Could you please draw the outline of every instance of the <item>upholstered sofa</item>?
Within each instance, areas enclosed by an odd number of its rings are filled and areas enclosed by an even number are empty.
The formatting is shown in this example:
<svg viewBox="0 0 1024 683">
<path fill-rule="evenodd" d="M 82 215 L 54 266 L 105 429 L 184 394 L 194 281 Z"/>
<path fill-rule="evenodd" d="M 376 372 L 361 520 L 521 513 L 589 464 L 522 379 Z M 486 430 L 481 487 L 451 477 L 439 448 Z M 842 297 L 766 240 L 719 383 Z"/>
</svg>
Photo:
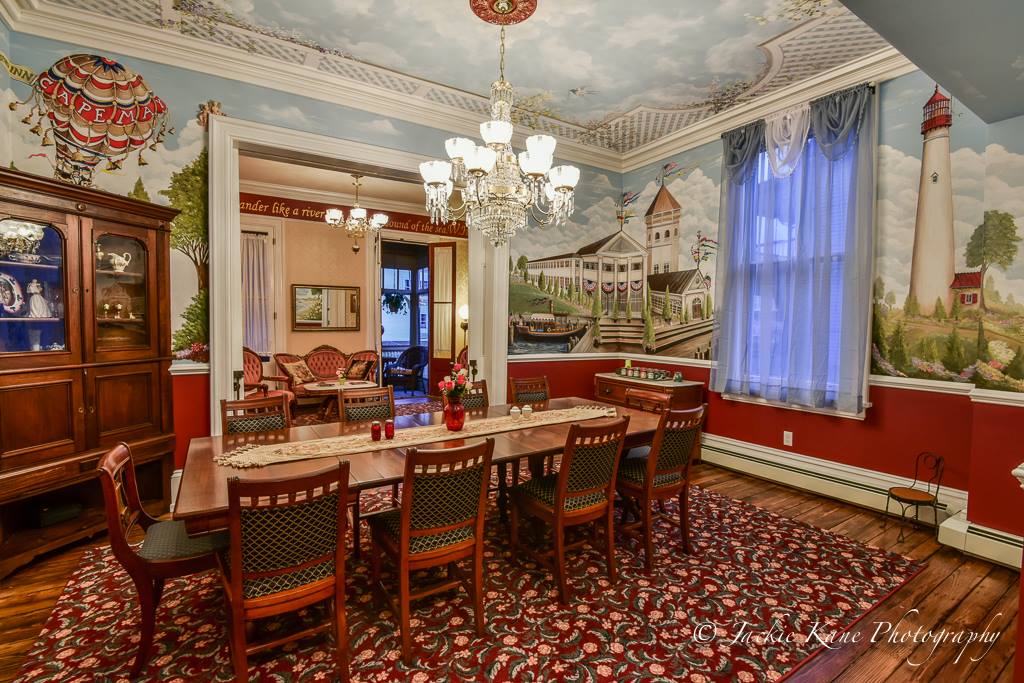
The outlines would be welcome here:
<svg viewBox="0 0 1024 683">
<path fill-rule="evenodd" d="M 349 355 L 330 345 L 320 345 L 304 355 L 284 353 L 273 354 L 279 371 L 287 380 L 288 390 L 294 393 L 297 398 L 312 396 L 302 385 L 314 381 L 336 380 L 338 369 L 344 370 L 349 379 L 374 379 L 378 357 L 377 352 L 370 350 L 356 352 Z M 305 364 L 310 373 L 310 377 L 301 377 L 301 363 Z"/>
</svg>

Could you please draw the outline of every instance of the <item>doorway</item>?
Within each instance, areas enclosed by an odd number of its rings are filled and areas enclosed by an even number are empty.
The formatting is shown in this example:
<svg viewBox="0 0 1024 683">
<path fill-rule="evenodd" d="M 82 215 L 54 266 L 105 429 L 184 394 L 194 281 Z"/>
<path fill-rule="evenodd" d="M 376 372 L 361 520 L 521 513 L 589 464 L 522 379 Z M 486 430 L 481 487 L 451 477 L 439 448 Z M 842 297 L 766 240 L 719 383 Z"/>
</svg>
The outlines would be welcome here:
<svg viewBox="0 0 1024 683">
<path fill-rule="evenodd" d="M 425 244 L 406 242 L 382 241 L 380 273 L 381 303 L 381 340 L 382 362 L 385 367 L 394 368 L 395 372 L 389 373 L 389 382 L 395 386 L 396 392 L 422 396 L 427 394 L 430 380 L 429 358 L 430 336 L 430 248 Z"/>
</svg>

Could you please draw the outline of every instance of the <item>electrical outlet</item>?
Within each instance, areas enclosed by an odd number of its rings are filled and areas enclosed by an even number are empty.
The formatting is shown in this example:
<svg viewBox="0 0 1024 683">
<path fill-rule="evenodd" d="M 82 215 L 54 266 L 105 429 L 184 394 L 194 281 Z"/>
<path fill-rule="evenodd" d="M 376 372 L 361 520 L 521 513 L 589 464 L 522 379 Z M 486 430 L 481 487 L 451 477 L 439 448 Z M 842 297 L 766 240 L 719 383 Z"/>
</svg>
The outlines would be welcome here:
<svg viewBox="0 0 1024 683">
<path fill-rule="evenodd" d="M 784 446 L 793 447 L 793 433 L 790 431 L 783 431 L 783 442 Z"/>
</svg>

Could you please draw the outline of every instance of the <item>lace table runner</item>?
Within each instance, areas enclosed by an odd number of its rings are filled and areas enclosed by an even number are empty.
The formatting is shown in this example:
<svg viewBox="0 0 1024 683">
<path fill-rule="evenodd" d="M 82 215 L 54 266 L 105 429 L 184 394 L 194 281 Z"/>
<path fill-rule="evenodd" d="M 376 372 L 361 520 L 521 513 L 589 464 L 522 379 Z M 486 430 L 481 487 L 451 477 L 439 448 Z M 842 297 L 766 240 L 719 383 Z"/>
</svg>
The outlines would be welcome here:
<svg viewBox="0 0 1024 683">
<path fill-rule="evenodd" d="M 238 468 L 257 467 L 278 463 L 310 459 L 348 455 L 378 450 L 408 447 L 447 440 L 470 438 L 516 430 L 604 417 L 614 417 L 617 413 L 613 407 L 594 405 L 585 405 L 569 408 L 535 412 L 529 417 L 508 415 L 467 421 L 461 432 L 450 432 L 444 424 L 415 427 L 396 430 L 394 439 L 373 441 L 369 432 L 369 424 L 363 433 L 281 444 L 248 444 L 214 457 L 216 464 Z"/>
</svg>

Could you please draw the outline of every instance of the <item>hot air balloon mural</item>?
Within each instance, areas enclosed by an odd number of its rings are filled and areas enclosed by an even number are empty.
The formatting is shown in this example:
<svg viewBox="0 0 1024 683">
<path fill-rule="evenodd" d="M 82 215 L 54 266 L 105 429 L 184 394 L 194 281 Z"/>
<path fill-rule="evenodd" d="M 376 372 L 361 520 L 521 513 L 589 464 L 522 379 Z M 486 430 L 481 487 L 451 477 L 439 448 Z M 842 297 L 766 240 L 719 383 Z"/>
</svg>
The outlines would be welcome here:
<svg viewBox="0 0 1024 683">
<path fill-rule="evenodd" d="M 105 170 L 118 170 L 130 153 L 138 151 L 138 165 L 144 165 L 143 148 L 155 149 L 173 129 L 168 129 L 167 105 L 149 88 L 141 76 L 117 61 L 97 55 L 75 54 L 63 58 L 38 75 L 32 83 L 32 93 L 25 101 L 11 104 L 12 110 L 31 102 L 31 110 L 21 121 L 32 126 L 29 131 L 41 137 L 43 146 L 56 146 L 54 174 L 58 179 L 90 187 L 95 167 L 102 161 L 106 161 Z"/>
</svg>

